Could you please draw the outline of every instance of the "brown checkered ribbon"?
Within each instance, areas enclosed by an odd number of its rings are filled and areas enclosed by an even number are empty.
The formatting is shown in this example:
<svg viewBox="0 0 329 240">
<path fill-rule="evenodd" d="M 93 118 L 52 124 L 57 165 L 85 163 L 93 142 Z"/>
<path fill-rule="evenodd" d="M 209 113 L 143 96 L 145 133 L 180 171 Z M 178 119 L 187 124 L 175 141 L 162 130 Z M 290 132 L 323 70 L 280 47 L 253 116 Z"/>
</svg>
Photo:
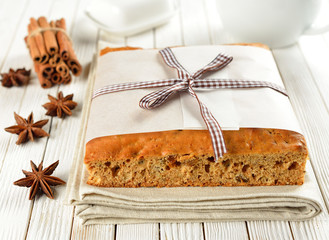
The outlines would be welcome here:
<svg viewBox="0 0 329 240">
<path fill-rule="evenodd" d="M 178 72 L 178 78 L 172 79 L 139 82 L 116 84 L 106 86 L 101 88 L 94 92 L 93 99 L 104 94 L 136 89 L 160 87 L 166 87 L 166 88 L 155 91 L 145 96 L 140 100 L 139 105 L 141 108 L 148 109 L 156 108 L 162 104 L 172 95 L 181 91 L 186 91 L 197 100 L 199 105 L 201 114 L 208 129 L 211 137 L 214 152 L 216 160 L 221 157 L 222 157 L 226 150 L 223 134 L 220 126 L 210 111 L 199 99 L 194 89 L 209 89 L 232 88 L 255 88 L 266 87 L 277 91 L 287 96 L 285 89 L 275 84 L 264 81 L 250 81 L 227 79 L 199 79 L 203 74 L 212 71 L 216 71 L 221 69 L 228 65 L 233 59 L 232 57 L 220 53 L 216 58 L 207 65 L 193 74 L 191 74 L 178 62 L 170 48 L 164 48 L 160 53 L 165 63 L 170 67 L 175 68 Z"/>
</svg>

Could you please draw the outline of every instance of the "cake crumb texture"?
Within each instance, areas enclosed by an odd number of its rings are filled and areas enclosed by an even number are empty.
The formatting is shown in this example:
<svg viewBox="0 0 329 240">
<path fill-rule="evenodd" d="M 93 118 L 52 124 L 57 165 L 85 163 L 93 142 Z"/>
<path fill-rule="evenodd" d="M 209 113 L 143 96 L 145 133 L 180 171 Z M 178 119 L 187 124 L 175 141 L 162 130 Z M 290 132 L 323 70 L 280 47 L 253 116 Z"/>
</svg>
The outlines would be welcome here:
<svg viewBox="0 0 329 240">
<path fill-rule="evenodd" d="M 203 130 L 179 130 L 159 132 L 106 136 L 93 139 L 87 143 L 84 161 L 89 173 L 88 184 L 105 187 L 169 187 L 192 186 L 258 186 L 281 185 L 302 185 L 304 181 L 305 166 L 308 154 L 305 139 L 301 134 L 292 131 L 273 129 L 243 128 L 237 131 L 223 131 L 225 141 L 228 152 L 215 163 L 209 131 Z"/>
</svg>

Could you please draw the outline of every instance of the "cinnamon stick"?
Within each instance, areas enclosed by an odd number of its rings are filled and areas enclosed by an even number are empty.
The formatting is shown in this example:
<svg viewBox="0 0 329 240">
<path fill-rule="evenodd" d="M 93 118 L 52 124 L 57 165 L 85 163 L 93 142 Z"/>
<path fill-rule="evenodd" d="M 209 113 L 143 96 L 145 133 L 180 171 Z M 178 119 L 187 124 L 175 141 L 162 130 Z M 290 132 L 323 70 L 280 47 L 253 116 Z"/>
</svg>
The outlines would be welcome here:
<svg viewBox="0 0 329 240">
<path fill-rule="evenodd" d="M 68 66 L 66 65 L 64 61 L 62 61 L 58 63 L 56 67 L 56 71 L 59 73 L 60 73 L 61 76 L 65 78 L 66 77 L 70 74 Z"/>
<path fill-rule="evenodd" d="M 77 58 L 72 47 L 70 47 L 69 50 L 69 54 L 70 58 L 66 62 L 69 68 L 72 72 L 74 76 L 78 76 L 80 75 L 82 71 L 82 67 L 77 59 Z"/>
<path fill-rule="evenodd" d="M 82 67 L 78 61 L 77 58 L 70 58 L 67 62 L 67 64 L 69 68 L 72 72 L 74 76 L 78 76 L 80 75 L 82 71 Z M 70 54 L 72 57 L 71 53 L 70 51 Z"/>
<path fill-rule="evenodd" d="M 38 48 L 34 37 L 29 37 L 31 38 L 26 37 L 25 40 L 25 41 L 29 48 L 30 54 L 32 58 L 33 61 L 38 62 L 40 63 L 41 61 L 41 56 L 40 52 Z"/>
<path fill-rule="evenodd" d="M 43 36 L 45 41 L 45 45 L 47 52 L 51 55 L 55 55 L 53 54 L 58 53 L 58 46 L 54 31 L 50 30 L 48 30 L 43 32 Z M 49 28 L 51 27 L 46 18 L 42 16 L 43 17 L 39 17 L 38 22 L 41 28 Z"/>
<path fill-rule="evenodd" d="M 77 58 L 73 49 L 72 44 L 66 36 L 64 36 L 64 40 L 65 42 L 68 46 L 68 52 L 69 58 L 66 62 L 73 74 L 73 75 L 78 76 L 80 75 L 82 71 L 82 67 Z M 66 31 L 66 24 L 65 19 L 62 18 L 62 19 L 56 21 L 56 27 L 61 28 Z"/>
<path fill-rule="evenodd" d="M 65 80 L 63 82 L 64 84 L 68 84 L 71 83 L 72 79 L 71 75 L 70 74 L 62 80 Z"/>
<path fill-rule="evenodd" d="M 57 72 L 53 72 L 55 73 L 52 73 L 51 78 L 51 82 L 54 84 L 60 84 L 63 80 L 62 76 Z"/>
<path fill-rule="evenodd" d="M 35 66 L 35 70 L 37 74 L 40 84 L 43 88 L 49 88 L 53 85 L 50 80 L 47 79 L 43 76 L 41 71 L 40 70 L 40 66 L 43 66 L 38 63 L 35 63 L 34 66 Z"/>
<path fill-rule="evenodd" d="M 59 31 L 58 31 L 56 35 L 57 40 L 59 47 L 60 56 L 61 56 L 63 60 L 67 61 L 69 58 L 69 53 L 68 51 L 70 42 L 66 35 L 63 32 Z M 65 19 L 61 19 L 51 23 L 51 26 L 59 28 L 62 28 L 65 32 L 66 30 L 66 24 Z"/>
<path fill-rule="evenodd" d="M 25 38 L 25 41 L 29 47 L 30 54 L 34 62 L 36 72 L 38 76 L 40 83 L 43 88 L 48 88 L 55 84 L 67 84 L 72 81 L 72 77 L 70 71 L 76 76 L 80 75 L 82 71 L 82 67 L 77 58 L 73 49 L 72 43 L 66 32 L 66 24 L 65 19 L 62 19 L 55 21 L 48 22 L 45 17 L 39 17 L 38 20 L 31 18 L 28 27 L 28 31 L 29 35 Z M 55 29 L 57 28 L 60 28 L 64 30 Z"/>
<path fill-rule="evenodd" d="M 58 42 L 59 48 L 59 53 L 63 60 L 67 61 L 69 58 L 68 44 L 67 40 L 68 41 L 64 33 L 59 31 L 58 33 L 57 31 L 56 37 Z"/>
<path fill-rule="evenodd" d="M 60 58 L 59 54 L 56 54 L 50 58 L 49 61 L 50 66 L 55 67 L 61 62 L 61 58 Z"/>
<path fill-rule="evenodd" d="M 34 36 L 37 47 L 40 53 L 41 58 L 40 63 L 42 64 L 47 62 L 49 58 L 48 54 L 45 47 L 45 43 L 41 33 L 39 32 L 40 33 L 36 33 L 35 36 Z M 37 19 L 31 18 L 30 21 L 30 27 L 28 27 L 29 36 L 32 32 L 36 31 L 39 31 L 39 26 L 36 20 Z M 30 38 L 32 38 L 31 36 Z"/>
<path fill-rule="evenodd" d="M 50 79 L 51 78 L 51 74 L 54 72 L 54 68 L 52 67 L 48 64 L 43 64 L 45 65 L 41 65 L 40 68 L 40 69 L 42 76 L 46 78 L 46 79 Z"/>
</svg>

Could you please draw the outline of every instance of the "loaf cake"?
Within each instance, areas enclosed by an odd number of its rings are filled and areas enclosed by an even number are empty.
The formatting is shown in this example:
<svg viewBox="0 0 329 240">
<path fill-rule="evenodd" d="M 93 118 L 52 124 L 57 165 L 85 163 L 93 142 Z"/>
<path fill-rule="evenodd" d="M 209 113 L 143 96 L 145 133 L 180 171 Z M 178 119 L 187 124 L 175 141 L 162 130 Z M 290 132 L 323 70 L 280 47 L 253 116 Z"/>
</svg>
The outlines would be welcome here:
<svg viewBox="0 0 329 240">
<path fill-rule="evenodd" d="M 216 162 L 214 157 L 210 135 L 207 130 L 179 130 L 106 136 L 95 138 L 89 141 L 86 145 L 84 162 L 89 173 L 88 184 L 103 187 L 171 187 L 194 186 L 261 186 L 284 185 L 301 185 L 304 181 L 305 166 L 308 156 L 308 152 L 305 140 L 302 134 L 293 131 L 276 129 L 252 128 L 241 128 L 237 130 L 223 130 L 227 153 Z M 103 50 L 104 54 L 114 49 Z M 127 47 L 119 50 L 132 50 Z M 258 44 L 256 46 L 265 47 Z"/>
</svg>

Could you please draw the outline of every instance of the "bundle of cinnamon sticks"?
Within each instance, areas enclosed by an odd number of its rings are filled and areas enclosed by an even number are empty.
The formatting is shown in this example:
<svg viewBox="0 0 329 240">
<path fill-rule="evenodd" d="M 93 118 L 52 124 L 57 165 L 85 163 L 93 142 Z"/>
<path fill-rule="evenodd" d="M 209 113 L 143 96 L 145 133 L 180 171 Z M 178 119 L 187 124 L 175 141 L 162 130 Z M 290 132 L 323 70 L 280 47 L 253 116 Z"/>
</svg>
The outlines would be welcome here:
<svg viewBox="0 0 329 240">
<path fill-rule="evenodd" d="M 71 82 L 71 71 L 74 76 L 79 76 L 82 71 L 82 67 L 76 56 L 70 39 L 66 32 L 66 24 L 64 19 L 48 22 L 45 17 L 40 17 L 36 20 L 35 18 L 31 18 L 28 27 L 28 36 L 25 37 L 25 41 L 28 47 L 34 63 L 35 70 L 38 76 L 40 83 L 43 88 L 48 88 L 56 84 L 67 84 Z"/>
</svg>

